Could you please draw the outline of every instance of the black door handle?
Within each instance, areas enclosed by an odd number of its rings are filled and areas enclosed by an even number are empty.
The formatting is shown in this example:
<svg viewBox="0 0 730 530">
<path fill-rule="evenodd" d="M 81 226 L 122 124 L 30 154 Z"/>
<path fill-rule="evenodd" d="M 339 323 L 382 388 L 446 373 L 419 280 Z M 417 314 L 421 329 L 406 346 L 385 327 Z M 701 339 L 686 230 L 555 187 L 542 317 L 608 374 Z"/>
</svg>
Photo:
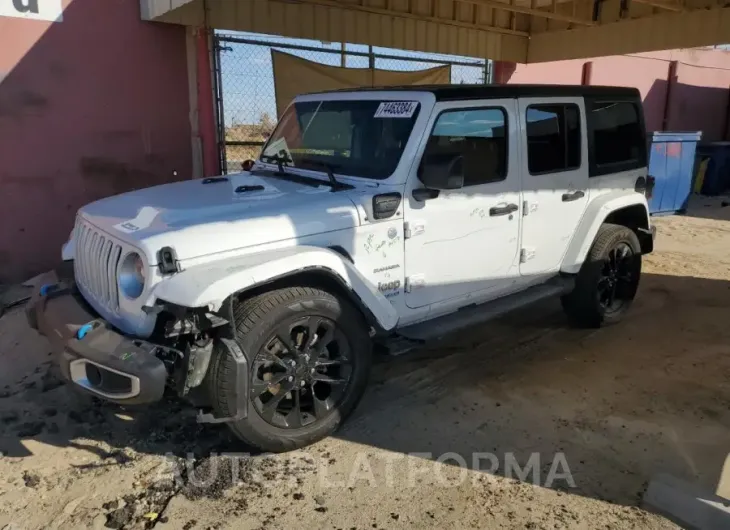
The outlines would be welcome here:
<svg viewBox="0 0 730 530">
<path fill-rule="evenodd" d="M 568 202 L 572 201 L 577 200 L 584 197 L 585 193 L 582 191 L 576 191 L 572 193 L 566 193 L 562 195 L 562 201 L 564 202 Z"/>
<path fill-rule="evenodd" d="M 424 201 L 436 198 L 440 195 L 440 190 L 433 189 L 427 188 L 417 188 L 412 191 L 412 195 L 415 200 L 420 201 Z"/>
<path fill-rule="evenodd" d="M 507 215 L 511 214 L 519 209 L 518 204 L 508 204 L 504 206 L 497 206 L 490 208 L 489 213 L 490 216 L 500 216 Z"/>
</svg>

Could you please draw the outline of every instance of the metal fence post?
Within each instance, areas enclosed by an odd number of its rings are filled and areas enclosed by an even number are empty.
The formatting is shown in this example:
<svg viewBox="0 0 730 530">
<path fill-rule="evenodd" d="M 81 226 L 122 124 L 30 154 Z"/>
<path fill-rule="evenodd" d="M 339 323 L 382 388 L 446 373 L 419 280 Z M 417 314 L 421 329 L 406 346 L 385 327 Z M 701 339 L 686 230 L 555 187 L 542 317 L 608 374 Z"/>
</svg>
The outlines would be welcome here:
<svg viewBox="0 0 730 530">
<path fill-rule="evenodd" d="M 226 147 L 226 138 L 225 117 L 223 95 L 221 54 L 222 50 L 221 42 L 220 38 L 216 35 L 213 40 L 214 44 L 214 66 L 215 72 L 214 81 L 215 85 L 214 89 L 216 106 L 218 133 L 218 147 L 220 170 L 222 174 L 228 174 Z"/>
<path fill-rule="evenodd" d="M 368 68 L 374 73 L 376 67 L 389 70 L 412 71 L 444 65 L 452 66 L 452 82 L 479 84 L 488 82 L 491 76 L 489 61 L 481 59 L 440 57 L 416 54 L 376 53 L 372 46 L 362 51 L 347 50 L 346 43 L 324 43 L 320 46 L 301 45 L 288 42 L 284 39 L 270 40 L 217 33 L 214 42 L 215 91 L 221 165 L 224 172 L 247 159 L 256 158 L 267 137 L 272 131 L 276 121 L 275 86 L 271 56 L 271 49 L 284 51 L 306 59 L 334 66 Z M 226 52 L 225 67 L 222 63 L 222 52 Z"/>
</svg>

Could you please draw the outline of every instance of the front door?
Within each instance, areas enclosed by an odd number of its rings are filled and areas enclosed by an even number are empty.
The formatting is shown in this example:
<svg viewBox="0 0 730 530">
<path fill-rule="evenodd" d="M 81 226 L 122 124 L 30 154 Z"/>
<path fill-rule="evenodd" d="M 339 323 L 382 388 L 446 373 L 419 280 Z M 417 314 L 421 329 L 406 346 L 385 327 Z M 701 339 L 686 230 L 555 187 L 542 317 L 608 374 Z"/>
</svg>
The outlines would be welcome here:
<svg viewBox="0 0 730 530">
<path fill-rule="evenodd" d="M 525 147 L 525 154 L 522 158 L 523 196 L 522 243 L 520 273 L 524 276 L 536 276 L 559 271 L 568 246 L 588 203 L 588 150 L 585 131 L 586 125 L 584 102 L 582 98 L 526 98 L 519 101 L 522 143 Z"/>
<path fill-rule="evenodd" d="M 516 100 L 510 99 L 437 104 L 421 148 L 422 157 L 414 172 L 423 171 L 423 166 L 449 168 L 464 175 L 464 185 L 461 189 L 439 191 L 437 197 L 416 199 L 412 190 L 425 188 L 414 173 L 407 185 L 404 216 L 406 224 L 405 259 L 406 269 L 406 303 L 411 309 L 438 303 L 445 307 L 467 305 L 470 301 L 501 293 L 519 278 L 518 262 L 520 219 L 520 179 L 517 106 Z"/>
</svg>

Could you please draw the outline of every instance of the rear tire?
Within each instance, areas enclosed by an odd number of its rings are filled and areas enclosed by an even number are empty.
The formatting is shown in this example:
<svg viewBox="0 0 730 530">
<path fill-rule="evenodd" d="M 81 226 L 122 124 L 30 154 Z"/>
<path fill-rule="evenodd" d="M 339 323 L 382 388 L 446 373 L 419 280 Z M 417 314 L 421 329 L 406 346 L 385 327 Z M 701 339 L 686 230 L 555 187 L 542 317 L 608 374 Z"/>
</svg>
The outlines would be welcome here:
<svg viewBox="0 0 730 530">
<path fill-rule="evenodd" d="M 371 363 L 371 343 L 367 326 L 361 314 L 348 302 L 320 289 L 302 286 L 277 289 L 239 302 L 233 307 L 238 343 L 248 362 L 248 416 L 240 421 L 228 423 L 234 434 L 249 445 L 266 452 L 283 452 L 307 446 L 332 434 L 352 412 L 366 389 Z M 212 359 L 209 382 L 214 410 L 219 417 L 229 417 L 228 403 L 235 390 L 235 364 L 226 354 L 218 353 Z"/>
<path fill-rule="evenodd" d="M 635 233 L 627 227 L 607 223 L 601 226 L 592 246 L 577 276 L 575 286 L 571 293 L 561 298 L 562 306 L 571 323 L 579 327 L 598 327 L 620 321 L 631 306 L 638 288 L 641 270 L 641 246 Z"/>
</svg>

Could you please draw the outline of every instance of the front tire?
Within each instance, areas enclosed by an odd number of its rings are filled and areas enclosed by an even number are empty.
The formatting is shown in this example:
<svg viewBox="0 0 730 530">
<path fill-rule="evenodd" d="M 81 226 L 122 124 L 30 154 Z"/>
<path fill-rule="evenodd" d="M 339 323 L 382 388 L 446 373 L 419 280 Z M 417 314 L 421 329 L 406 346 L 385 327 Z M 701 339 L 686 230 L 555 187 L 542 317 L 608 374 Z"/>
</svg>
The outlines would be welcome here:
<svg viewBox="0 0 730 530">
<path fill-rule="evenodd" d="M 581 327 L 598 327 L 620 321 L 631 306 L 638 288 L 641 271 L 641 248 L 637 235 L 627 227 L 607 223 L 601 226 L 587 257 L 578 274 L 573 291 L 561 299 L 564 311 L 574 325 Z"/>
<path fill-rule="evenodd" d="M 228 425 L 241 440 L 262 451 L 279 452 L 293 450 L 316 442 L 332 434 L 350 414 L 364 393 L 371 365 L 371 342 L 363 316 L 348 302 L 318 288 L 301 286 L 276 289 L 239 302 L 233 308 L 238 341 L 248 363 L 248 417 Z M 235 390 L 235 363 L 224 354 L 214 356 L 210 371 L 210 388 L 214 408 L 219 418 L 232 415 L 227 406 Z"/>
</svg>

